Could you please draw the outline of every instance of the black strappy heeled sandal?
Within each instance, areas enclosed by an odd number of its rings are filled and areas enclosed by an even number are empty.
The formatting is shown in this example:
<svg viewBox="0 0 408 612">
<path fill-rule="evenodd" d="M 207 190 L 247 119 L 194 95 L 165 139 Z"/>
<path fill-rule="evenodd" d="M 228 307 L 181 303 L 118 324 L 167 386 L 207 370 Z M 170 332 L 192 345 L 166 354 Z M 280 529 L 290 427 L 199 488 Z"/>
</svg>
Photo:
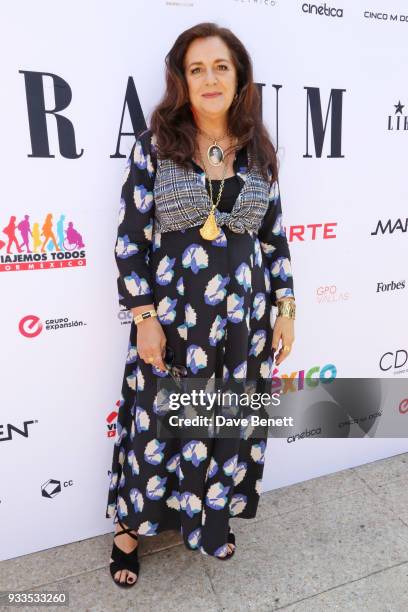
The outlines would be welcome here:
<svg viewBox="0 0 408 612">
<path fill-rule="evenodd" d="M 138 557 L 138 553 L 139 545 L 132 551 L 128 553 L 125 552 L 118 547 L 114 541 L 111 555 L 110 572 L 113 580 L 118 586 L 126 588 L 133 586 L 137 582 L 140 568 Z M 127 570 L 137 575 L 136 578 L 133 582 L 128 582 L 128 575 L 123 583 L 113 577 L 119 570 Z M 123 529 L 114 534 L 114 538 L 124 533 L 128 533 L 133 538 L 138 541 L 138 536 L 130 532 L 133 530 L 130 528 L 125 528 L 124 524 L 118 518 L 118 522 Z"/>
<path fill-rule="evenodd" d="M 234 550 L 233 548 L 232 552 L 228 552 L 225 556 L 221 557 L 216 557 L 219 559 L 223 561 L 228 560 L 234 556 L 236 548 L 235 543 L 235 534 L 231 531 L 231 527 L 229 527 L 229 531 L 227 540 L 228 542 L 229 543 L 234 545 Z"/>
</svg>

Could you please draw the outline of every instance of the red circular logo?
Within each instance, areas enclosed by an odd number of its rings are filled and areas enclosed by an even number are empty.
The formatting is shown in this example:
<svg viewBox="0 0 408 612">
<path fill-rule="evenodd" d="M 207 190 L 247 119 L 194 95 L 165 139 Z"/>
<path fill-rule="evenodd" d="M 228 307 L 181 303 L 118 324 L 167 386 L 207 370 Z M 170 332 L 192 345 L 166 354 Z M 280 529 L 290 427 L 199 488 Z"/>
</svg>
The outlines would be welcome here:
<svg viewBox="0 0 408 612">
<path fill-rule="evenodd" d="M 19 325 L 19 330 L 22 335 L 28 338 L 33 338 L 40 334 L 42 330 L 42 324 L 39 318 L 35 315 L 27 315 L 20 320 Z"/>
</svg>

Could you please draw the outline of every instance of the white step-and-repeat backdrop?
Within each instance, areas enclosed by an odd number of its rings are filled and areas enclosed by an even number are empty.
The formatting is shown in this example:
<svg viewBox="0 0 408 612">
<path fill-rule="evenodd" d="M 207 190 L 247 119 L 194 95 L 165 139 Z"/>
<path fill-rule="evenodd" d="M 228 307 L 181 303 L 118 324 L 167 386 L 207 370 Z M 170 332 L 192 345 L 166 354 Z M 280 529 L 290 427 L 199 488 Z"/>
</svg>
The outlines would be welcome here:
<svg viewBox="0 0 408 612">
<path fill-rule="evenodd" d="M 317 376 L 326 365 L 339 377 L 408 377 L 407 283 L 408 187 L 406 179 L 408 124 L 408 5 L 402 0 L 341 0 L 317 4 L 292 0 L 195 0 L 187 2 L 150 0 L 116 3 L 91 0 L 58 7 L 50 1 L 8 3 L 0 45 L 3 69 L 1 105 L 2 167 L 0 223 L 1 343 L 0 493 L 1 555 L 3 560 L 114 530 L 105 514 L 117 410 L 130 330 L 128 313 L 118 309 L 114 252 L 123 169 L 136 133 L 144 127 L 164 88 L 164 57 L 181 31 L 201 21 L 214 21 L 231 29 L 243 40 L 253 58 L 255 81 L 262 85 L 263 115 L 280 155 L 282 207 L 292 255 L 298 311 L 294 350 L 275 375 L 285 377 Z M 271 438 L 267 446 L 264 491 L 408 451 L 406 438 L 315 438 L 306 430 L 295 438 Z M 407 409 L 389 406 L 406 427 Z"/>
</svg>

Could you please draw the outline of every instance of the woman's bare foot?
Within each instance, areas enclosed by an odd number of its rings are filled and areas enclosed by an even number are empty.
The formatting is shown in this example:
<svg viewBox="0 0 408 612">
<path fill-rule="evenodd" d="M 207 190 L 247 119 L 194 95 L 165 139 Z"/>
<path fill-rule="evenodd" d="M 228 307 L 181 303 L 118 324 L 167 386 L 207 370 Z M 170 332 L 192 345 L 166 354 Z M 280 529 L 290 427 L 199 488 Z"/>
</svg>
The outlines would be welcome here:
<svg viewBox="0 0 408 612">
<path fill-rule="evenodd" d="M 127 533 L 124 533 L 115 537 L 115 542 L 118 547 L 122 550 L 127 553 L 131 552 L 137 548 L 138 542 Z M 127 581 L 129 583 L 134 583 L 138 577 L 134 573 L 129 570 L 118 570 L 113 577 L 117 580 L 123 583 Z M 122 530 L 122 528 L 119 523 L 116 523 L 115 534 Z M 136 530 L 132 530 L 131 534 L 132 533 L 137 534 Z M 122 521 L 124 528 L 128 527 Z"/>
<path fill-rule="evenodd" d="M 228 556 L 230 554 L 235 550 L 235 545 L 230 543 L 227 543 L 228 552 L 224 555 L 221 556 L 223 557 Z"/>
<path fill-rule="evenodd" d="M 232 538 L 233 542 L 228 541 L 227 544 L 227 552 L 223 555 L 220 557 L 223 558 L 230 556 L 234 551 L 235 549 L 235 541 L 235 537 L 232 532 L 230 527 L 229 526 L 229 531 L 228 540 L 230 540 L 230 535 L 231 537 L 232 535 L 231 540 Z"/>
</svg>

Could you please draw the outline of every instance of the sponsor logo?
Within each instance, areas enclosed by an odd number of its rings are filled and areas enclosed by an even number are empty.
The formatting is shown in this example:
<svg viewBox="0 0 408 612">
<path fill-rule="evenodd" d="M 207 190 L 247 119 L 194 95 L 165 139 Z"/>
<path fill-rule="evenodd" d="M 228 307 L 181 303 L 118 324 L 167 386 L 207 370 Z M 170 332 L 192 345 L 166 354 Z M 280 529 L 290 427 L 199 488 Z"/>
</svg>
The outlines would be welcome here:
<svg viewBox="0 0 408 612">
<path fill-rule="evenodd" d="M 329 17 L 336 17 L 343 18 L 343 8 L 333 8 L 326 5 L 326 3 L 319 5 L 314 4 L 310 3 L 302 3 L 302 11 L 305 13 L 320 15 L 323 15 Z"/>
<path fill-rule="evenodd" d="M 10 423 L 4 424 L 0 424 L 0 442 L 9 441 L 13 439 L 14 434 L 27 438 L 29 437 L 29 431 L 28 426 L 39 422 L 36 420 L 25 420 L 23 424 L 22 428 L 20 428 L 15 425 Z"/>
<path fill-rule="evenodd" d="M 350 297 L 350 293 L 338 290 L 337 285 L 333 285 L 329 286 L 322 286 L 317 288 L 316 293 L 316 299 L 318 303 L 330 303 L 347 301 Z"/>
<path fill-rule="evenodd" d="M 379 362 L 379 366 L 382 371 L 387 372 L 393 369 L 394 375 L 404 374 L 408 371 L 408 367 L 404 368 L 408 361 L 408 352 L 404 349 L 399 349 L 394 352 L 390 351 L 383 354 L 380 358 Z"/>
<path fill-rule="evenodd" d="M 73 486 L 73 480 L 64 481 L 62 484 L 59 480 L 54 479 L 50 479 L 41 485 L 41 496 L 50 499 L 52 499 L 62 491 L 62 486 L 64 488 Z"/>
<path fill-rule="evenodd" d="M 317 387 L 320 384 L 325 384 L 333 382 L 336 378 L 337 374 L 337 368 L 334 364 L 328 363 L 322 367 L 318 366 L 313 366 L 307 370 L 295 371 L 290 374 L 284 374 L 278 375 L 279 368 L 274 367 L 272 374 L 272 381 L 271 386 L 274 392 L 279 392 L 283 393 L 299 391 L 304 389 Z"/>
<path fill-rule="evenodd" d="M 383 223 L 381 220 L 378 221 L 375 230 L 370 235 L 377 235 L 380 231 L 383 235 L 387 233 L 392 234 L 396 231 L 406 233 L 408 228 L 408 217 L 404 219 L 397 218 L 399 219 L 393 221 L 390 219 Z"/>
<path fill-rule="evenodd" d="M 406 398 L 402 400 L 399 405 L 399 412 L 402 414 L 408 414 L 408 398 Z"/>
<path fill-rule="evenodd" d="M 119 321 L 121 325 L 127 325 L 132 323 L 133 319 L 133 315 L 131 311 L 127 309 L 120 309 L 117 316 Z"/>
<path fill-rule="evenodd" d="M 107 437 L 109 438 L 114 437 L 116 436 L 117 424 L 118 410 L 114 410 L 110 412 L 106 418 L 107 426 Z M 116 403 L 117 409 L 119 409 L 120 405 L 119 399 Z"/>
<path fill-rule="evenodd" d="M 408 15 L 400 14 L 395 13 L 395 14 L 379 12 L 375 11 L 363 11 L 364 18 L 369 19 L 380 20 L 394 22 L 408 22 Z"/>
<path fill-rule="evenodd" d="M 404 280 L 396 282 L 392 281 L 387 283 L 379 282 L 377 283 L 377 287 L 376 292 L 385 292 L 392 291 L 405 288 L 405 280 Z"/>
<path fill-rule="evenodd" d="M 66 215 L 62 214 L 55 221 L 52 213 L 48 213 L 42 221 L 37 219 L 31 220 L 30 215 L 26 214 L 21 220 L 12 214 L 9 219 L 7 225 L 0 230 L 0 271 L 22 271 L 57 268 L 82 267 L 86 265 L 86 253 L 82 235 L 75 226 L 72 220 L 66 221 Z"/>
<path fill-rule="evenodd" d="M 321 239 L 323 240 L 336 238 L 335 229 L 337 222 L 330 222 L 326 223 L 316 223 L 304 225 L 289 225 L 286 231 L 289 243 L 295 239 L 300 241 Z"/>
<path fill-rule="evenodd" d="M 43 324 L 39 317 L 35 315 L 27 315 L 20 320 L 18 326 L 19 331 L 25 338 L 33 338 L 39 335 L 45 325 L 45 330 L 49 331 L 87 325 L 86 322 L 79 320 L 71 320 L 67 317 L 62 318 L 50 319 L 45 320 Z"/>
<path fill-rule="evenodd" d="M 20 320 L 19 325 L 19 330 L 22 335 L 26 337 L 32 338 L 37 336 L 42 330 L 43 326 L 39 318 L 35 315 L 27 315 Z"/>
<path fill-rule="evenodd" d="M 315 429 L 306 430 L 300 433 L 294 435 L 287 438 L 287 442 L 290 443 L 294 442 L 298 440 L 306 438 L 315 436 L 319 436 L 321 433 L 321 428 L 319 427 Z"/>
<path fill-rule="evenodd" d="M 394 115 L 389 115 L 388 118 L 388 128 L 387 126 L 388 131 L 408 131 L 408 115 L 403 115 L 402 110 L 405 105 L 402 105 L 399 100 L 398 103 L 394 105 L 395 109 Z"/>
<path fill-rule="evenodd" d="M 261 6 L 269 6 L 273 7 L 277 4 L 276 0 L 262 0 L 262 2 L 259 2 L 259 0 L 245 0 L 245 4 L 252 6 L 250 5 L 256 6 L 256 8 L 260 7 Z M 243 0 L 233 0 L 236 4 L 240 3 L 241 4 Z M 169 3 L 172 4 L 176 4 L 175 2 L 173 3 Z"/>
</svg>

